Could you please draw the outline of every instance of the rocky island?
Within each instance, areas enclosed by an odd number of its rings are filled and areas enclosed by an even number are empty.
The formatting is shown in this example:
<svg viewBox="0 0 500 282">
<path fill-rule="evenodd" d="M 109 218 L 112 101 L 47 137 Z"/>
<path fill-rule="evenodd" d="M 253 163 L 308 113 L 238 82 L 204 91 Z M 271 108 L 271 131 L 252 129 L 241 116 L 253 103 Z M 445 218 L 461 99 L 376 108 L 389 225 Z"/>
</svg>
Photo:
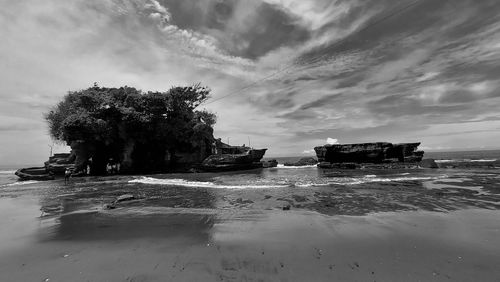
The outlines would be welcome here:
<svg viewBox="0 0 500 282">
<path fill-rule="evenodd" d="M 95 85 L 87 89 L 70 92 L 45 116 L 49 126 L 50 135 L 54 139 L 71 147 L 71 154 L 58 154 L 47 161 L 44 167 L 18 170 L 17 175 L 22 179 L 27 180 L 33 177 L 51 179 L 53 174 L 64 174 L 66 169 L 71 169 L 74 176 L 91 175 L 179 172 L 205 170 L 212 171 L 245 169 L 262 167 L 261 159 L 267 149 L 255 149 L 244 146 L 232 146 L 223 143 L 213 135 L 213 127 L 216 122 L 216 115 L 204 109 L 198 109 L 210 96 L 210 89 L 199 85 L 184 87 L 174 87 L 165 92 L 143 92 L 132 87 L 106 88 Z"/>
<path fill-rule="evenodd" d="M 204 160 L 198 168 L 203 171 L 212 171 L 216 172 L 220 171 L 241 170 L 259 168 L 263 168 L 263 163 L 260 161 L 264 155 L 267 149 L 255 149 L 244 146 L 232 146 L 222 143 L 223 147 L 216 147 L 217 153 L 209 156 Z"/>
<path fill-rule="evenodd" d="M 425 151 L 418 150 L 419 142 L 413 143 L 404 143 L 394 144 L 387 142 L 377 142 L 373 143 L 343 144 L 329 144 L 322 146 L 314 147 L 319 163 L 318 167 L 327 168 L 353 168 L 360 167 L 360 164 L 369 164 L 382 165 L 379 167 L 388 167 L 417 166 L 422 160 Z"/>
</svg>

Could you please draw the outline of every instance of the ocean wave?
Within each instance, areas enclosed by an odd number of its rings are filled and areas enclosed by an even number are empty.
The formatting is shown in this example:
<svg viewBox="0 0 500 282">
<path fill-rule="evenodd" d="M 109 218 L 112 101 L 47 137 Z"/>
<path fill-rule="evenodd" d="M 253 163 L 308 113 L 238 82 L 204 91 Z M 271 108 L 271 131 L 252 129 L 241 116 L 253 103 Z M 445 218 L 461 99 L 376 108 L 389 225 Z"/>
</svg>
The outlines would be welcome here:
<svg viewBox="0 0 500 282">
<path fill-rule="evenodd" d="M 374 178 L 355 179 L 354 178 L 352 182 L 342 183 L 339 184 L 351 185 L 362 184 L 368 183 L 387 182 L 397 182 L 408 181 L 429 180 L 433 180 L 441 178 L 439 177 L 405 177 L 385 178 L 381 178 L 378 177 Z"/>
<path fill-rule="evenodd" d="M 2 185 L 0 185 L 4 187 L 17 186 L 26 185 L 38 183 L 41 181 L 29 180 L 27 181 L 17 181 L 15 182 Z"/>
<path fill-rule="evenodd" d="M 178 186 L 187 187 L 210 188 L 237 189 L 252 188 L 258 189 L 261 188 L 278 188 L 287 187 L 290 185 L 268 185 L 264 184 L 258 185 L 253 184 L 247 185 L 246 184 L 238 185 L 220 184 L 212 182 L 194 181 L 190 181 L 182 179 L 162 179 L 150 177 L 143 177 L 128 181 L 128 183 L 137 183 L 146 184 L 161 185 Z"/>
<path fill-rule="evenodd" d="M 0 174 L 14 174 L 16 171 L 17 170 L 0 170 Z"/>
<path fill-rule="evenodd" d="M 323 186 L 338 185 L 356 185 L 368 183 L 394 182 L 410 181 L 427 180 L 433 180 L 442 179 L 448 177 L 443 175 L 444 176 L 430 177 L 398 177 L 392 178 L 370 177 L 365 176 L 361 178 L 357 178 L 345 177 L 332 179 L 326 182 L 319 183 L 313 182 L 297 182 L 294 186 L 301 187 Z"/>
<path fill-rule="evenodd" d="M 435 160 L 436 163 L 444 163 L 461 162 L 494 162 L 498 160 L 496 159 L 444 159 L 440 160 Z"/>
<path fill-rule="evenodd" d="M 296 166 L 286 166 L 283 164 L 278 164 L 277 167 L 280 168 L 289 169 L 293 169 L 310 168 L 315 168 L 318 166 L 316 165 L 312 165 Z"/>
<path fill-rule="evenodd" d="M 182 179 L 163 179 L 143 176 L 139 178 L 128 181 L 128 183 L 137 183 L 155 185 L 178 186 L 184 187 L 203 188 L 243 189 L 261 189 L 265 188 L 306 187 L 315 187 L 335 185 L 355 185 L 369 183 L 396 182 L 413 181 L 424 181 L 442 179 L 448 177 L 445 175 L 431 177 L 429 176 L 410 176 L 388 177 L 380 177 L 376 175 L 365 175 L 360 177 L 339 177 L 310 180 L 303 179 L 289 180 L 285 182 L 281 181 L 276 181 L 273 183 L 261 183 L 257 184 L 254 182 L 235 184 L 220 182 L 222 183 L 203 181 L 194 181 Z"/>
</svg>

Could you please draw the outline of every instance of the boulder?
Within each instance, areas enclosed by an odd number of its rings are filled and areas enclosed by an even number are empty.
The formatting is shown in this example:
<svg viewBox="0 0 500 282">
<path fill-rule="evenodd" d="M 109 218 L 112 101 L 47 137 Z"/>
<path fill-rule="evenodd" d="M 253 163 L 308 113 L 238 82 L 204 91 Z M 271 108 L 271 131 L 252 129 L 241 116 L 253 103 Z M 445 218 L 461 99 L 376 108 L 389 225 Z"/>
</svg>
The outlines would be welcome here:
<svg viewBox="0 0 500 282">
<path fill-rule="evenodd" d="M 125 194 L 119 196 L 110 204 L 105 205 L 105 208 L 108 209 L 114 209 L 117 207 L 116 204 L 123 202 L 131 201 L 137 199 L 134 195 L 130 194 Z"/>
<path fill-rule="evenodd" d="M 423 168 L 439 168 L 438 164 L 436 163 L 434 159 L 424 159 L 420 161 L 419 166 Z"/>
<path fill-rule="evenodd" d="M 126 194 L 122 195 L 116 198 L 115 203 L 117 203 L 127 201 L 133 200 L 135 199 L 134 195 L 130 194 Z"/>
<path fill-rule="evenodd" d="M 306 157 L 302 158 L 296 162 L 287 162 L 283 164 L 286 166 L 303 166 L 312 165 L 316 165 L 318 162 L 315 158 L 311 157 Z"/>
<path fill-rule="evenodd" d="M 335 163 L 325 162 L 321 162 L 317 165 L 319 168 L 330 169 L 353 169 L 360 168 L 360 166 L 359 164 L 351 163 Z"/>
<path fill-rule="evenodd" d="M 217 154 L 211 155 L 205 159 L 202 163 L 198 168 L 203 171 L 210 171 L 214 172 L 221 171 L 244 170 L 249 169 L 262 168 L 264 164 L 260 161 L 264 155 L 267 149 L 252 149 L 248 148 L 246 152 L 237 154 Z"/>
<path fill-rule="evenodd" d="M 75 165 L 74 162 L 74 154 L 72 153 L 57 153 L 50 157 L 48 161 L 44 162 L 44 164 L 46 171 L 56 175 L 63 175 L 67 168 L 73 171 Z"/>
<path fill-rule="evenodd" d="M 274 159 L 266 161 L 261 161 L 263 168 L 268 168 L 277 167 L 278 163 L 278 161 Z"/>
</svg>

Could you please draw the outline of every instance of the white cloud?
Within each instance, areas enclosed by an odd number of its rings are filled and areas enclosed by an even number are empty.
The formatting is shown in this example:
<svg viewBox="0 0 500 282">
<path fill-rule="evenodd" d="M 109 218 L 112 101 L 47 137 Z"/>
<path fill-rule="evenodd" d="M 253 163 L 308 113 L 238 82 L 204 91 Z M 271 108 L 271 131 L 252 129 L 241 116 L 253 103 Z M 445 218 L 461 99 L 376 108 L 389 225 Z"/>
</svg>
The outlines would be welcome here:
<svg viewBox="0 0 500 282">
<path fill-rule="evenodd" d="M 439 72 L 428 72 L 424 74 L 416 79 L 416 82 L 421 82 L 429 80 L 434 78 L 439 75 Z"/>
<path fill-rule="evenodd" d="M 356 1 L 349 1 L 340 3 L 336 1 L 322 0 L 311 1 L 297 0 L 263 0 L 268 3 L 279 7 L 288 13 L 293 15 L 299 19 L 307 27 L 312 30 L 316 30 L 328 23 L 340 18 L 348 13 L 352 6 L 354 6 Z"/>
<path fill-rule="evenodd" d="M 326 141 L 326 143 L 331 145 L 338 144 L 339 144 L 339 143 L 338 139 L 336 139 L 328 137 Z"/>
<path fill-rule="evenodd" d="M 480 82 L 471 84 L 468 88 L 472 91 L 476 93 L 481 94 L 487 93 L 493 90 L 498 88 L 498 85 L 499 83 L 495 81 L 484 81 Z"/>
</svg>

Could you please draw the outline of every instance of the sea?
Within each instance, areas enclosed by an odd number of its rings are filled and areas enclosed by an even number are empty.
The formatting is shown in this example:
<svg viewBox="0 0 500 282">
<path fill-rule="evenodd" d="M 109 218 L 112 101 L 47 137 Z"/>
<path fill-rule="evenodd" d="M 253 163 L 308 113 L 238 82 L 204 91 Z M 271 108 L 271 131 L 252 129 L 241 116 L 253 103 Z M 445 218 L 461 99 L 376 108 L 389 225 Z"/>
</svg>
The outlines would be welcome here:
<svg viewBox="0 0 500 282">
<path fill-rule="evenodd" d="M 236 209 L 243 207 L 278 209 L 287 206 L 329 214 L 365 214 L 373 212 L 397 210 L 440 210 L 445 211 L 468 207 L 495 208 L 500 207 L 500 149 L 487 151 L 437 152 L 426 153 L 425 158 L 434 158 L 439 165 L 440 169 L 367 169 L 347 170 L 321 169 L 314 166 L 284 166 L 283 163 L 297 160 L 301 157 L 278 157 L 279 167 L 244 171 L 217 173 L 199 173 L 116 176 L 75 178 L 67 184 L 61 179 L 50 181 L 19 181 L 14 174 L 16 167 L 3 166 L 0 170 L 0 197 L 34 196 L 42 199 L 42 209 L 50 213 L 68 211 L 64 206 L 69 204 L 73 209 L 101 209 L 121 195 L 130 194 L 137 200 L 131 205 L 137 207 Z"/>
</svg>

